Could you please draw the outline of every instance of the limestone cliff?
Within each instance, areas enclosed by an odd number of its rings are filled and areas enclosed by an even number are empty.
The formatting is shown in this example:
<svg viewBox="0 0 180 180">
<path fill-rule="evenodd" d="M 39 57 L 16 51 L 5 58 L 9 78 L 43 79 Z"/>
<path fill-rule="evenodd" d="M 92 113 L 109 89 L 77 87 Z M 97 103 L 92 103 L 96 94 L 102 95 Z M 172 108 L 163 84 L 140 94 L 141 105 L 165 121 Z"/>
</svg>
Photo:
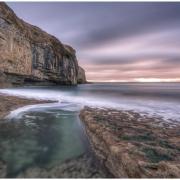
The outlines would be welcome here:
<svg viewBox="0 0 180 180">
<path fill-rule="evenodd" d="M 79 68 L 74 49 L 67 45 L 62 44 L 58 39 L 51 35 L 50 35 L 39 28 L 31 25 L 18 18 L 12 10 L 4 3 L 0 1 L 0 69 L 2 76 L 0 79 L 1 84 L 17 84 L 22 84 L 26 82 L 51 82 L 59 84 L 77 84 L 78 80 L 78 70 Z"/>
<path fill-rule="evenodd" d="M 80 84 L 88 82 L 86 81 L 85 70 L 79 66 L 78 71 L 78 83 Z"/>
</svg>

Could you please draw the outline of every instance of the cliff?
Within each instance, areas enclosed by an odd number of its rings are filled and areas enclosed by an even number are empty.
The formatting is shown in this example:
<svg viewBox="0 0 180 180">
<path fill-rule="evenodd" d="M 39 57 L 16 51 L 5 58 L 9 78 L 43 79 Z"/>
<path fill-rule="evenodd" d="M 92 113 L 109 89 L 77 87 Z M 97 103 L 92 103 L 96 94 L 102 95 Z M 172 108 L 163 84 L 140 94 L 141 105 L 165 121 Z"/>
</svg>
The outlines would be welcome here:
<svg viewBox="0 0 180 180">
<path fill-rule="evenodd" d="M 85 70 L 81 67 L 79 65 L 78 72 L 78 83 L 80 84 L 88 82 L 86 81 Z"/>
<path fill-rule="evenodd" d="M 0 70 L 2 75 L 0 79 L 1 86 L 14 85 L 20 85 L 29 82 L 50 82 L 58 84 L 68 84 L 72 85 L 77 84 L 78 80 L 78 72 L 79 68 L 76 56 L 75 50 L 71 47 L 67 45 L 62 44 L 58 39 L 35 26 L 29 24 L 18 18 L 12 10 L 4 3 L 0 1 Z"/>
</svg>

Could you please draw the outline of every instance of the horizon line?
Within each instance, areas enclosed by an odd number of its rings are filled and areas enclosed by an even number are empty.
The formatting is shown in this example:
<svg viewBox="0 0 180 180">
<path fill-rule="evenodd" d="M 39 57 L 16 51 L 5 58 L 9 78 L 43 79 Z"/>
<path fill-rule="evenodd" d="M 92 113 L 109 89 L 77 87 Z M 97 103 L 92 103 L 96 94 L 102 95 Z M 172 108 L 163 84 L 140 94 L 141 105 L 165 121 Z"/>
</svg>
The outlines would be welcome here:
<svg viewBox="0 0 180 180">
<path fill-rule="evenodd" d="M 142 83 L 140 82 L 145 83 L 164 83 L 162 82 L 167 83 L 180 83 L 180 78 L 169 78 L 165 79 L 157 78 L 135 78 L 131 80 L 95 80 L 91 79 L 86 81 L 91 82 L 114 82 L 129 83 Z"/>
</svg>

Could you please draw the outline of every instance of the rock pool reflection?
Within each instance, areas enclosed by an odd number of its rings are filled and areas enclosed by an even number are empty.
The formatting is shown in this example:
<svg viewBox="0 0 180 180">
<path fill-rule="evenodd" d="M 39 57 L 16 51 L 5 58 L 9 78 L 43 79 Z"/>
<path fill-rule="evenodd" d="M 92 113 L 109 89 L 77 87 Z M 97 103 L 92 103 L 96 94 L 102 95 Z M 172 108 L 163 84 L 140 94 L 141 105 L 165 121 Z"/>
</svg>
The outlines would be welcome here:
<svg viewBox="0 0 180 180">
<path fill-rule="evenodd" d="M 35 166 L 46 168 L 49 168 L 57 165 L 67 160 L 81 155 L 88 150 L 88 143 L 82 127 L 78 117 L 78 111 L 58 110 L 60 109 L 52 108 L 47 111 L 40 111 L 34 110 L 24 112 L 22 116 L 18 119 L 15 117 L 8 121 L 1 121 L 0 126 L 0 159 L 7 164 L 7 177 L 13 177 L 17 175 L 22 171 L 30 167 Z"/>
</svg>

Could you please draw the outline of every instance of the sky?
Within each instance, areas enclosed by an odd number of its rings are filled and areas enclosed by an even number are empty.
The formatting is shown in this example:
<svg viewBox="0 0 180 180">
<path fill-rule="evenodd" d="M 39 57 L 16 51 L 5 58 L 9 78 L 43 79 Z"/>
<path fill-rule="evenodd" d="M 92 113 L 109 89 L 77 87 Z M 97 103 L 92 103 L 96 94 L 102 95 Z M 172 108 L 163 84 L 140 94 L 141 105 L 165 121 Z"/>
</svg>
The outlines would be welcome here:
<svg viewBox="0 0 180 180">
<path fill-rule="evenodd" d="M 87 80 L 92 81 L 106 81 L 111 82 L 118 81 L 122 82 L 131 81 L 143 82 L 180 81 L 180 2 L 130 2 L 8 2 L 7 4 L 11 7 L 18 16 L 29 23 L 37 26 L 49 33 L 55 36 L 62 42 L 70 45 L 75 49 L 79 64 L 85 69 Z"/>
</svg>

